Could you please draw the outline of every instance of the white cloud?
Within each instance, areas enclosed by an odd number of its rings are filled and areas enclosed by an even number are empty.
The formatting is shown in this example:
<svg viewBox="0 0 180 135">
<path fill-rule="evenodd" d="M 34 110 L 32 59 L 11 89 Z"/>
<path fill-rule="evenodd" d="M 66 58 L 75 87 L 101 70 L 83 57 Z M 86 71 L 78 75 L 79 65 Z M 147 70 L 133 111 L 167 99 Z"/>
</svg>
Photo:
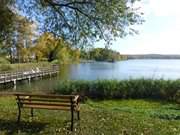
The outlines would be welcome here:
<svg viewBox="0 0 180 135">
<path fill-rule="evenodd" d="M 178 0 L 148 0 L 148 7 L 150 11 L 151 12 L 157 16 L 167 16 L 171 15 L 176 16 L 178 15 L 179 17 L 180 11 L 180 7 L 179 9 L 180 1 Z"/>
<path fill-rule="evenodd" d="M 141 7 L 141 12 L 142 10 L 145 14 L 146 15 L 152 14 L 156 16 L 170 16 L 168 15 L 179 16 L 180 14 L 180 10 L 179 6 L 180 4 L 180 0 L 140 0 L 142 1 L 137 1 L 134 6 L 135 7 Z"/>
</svg>

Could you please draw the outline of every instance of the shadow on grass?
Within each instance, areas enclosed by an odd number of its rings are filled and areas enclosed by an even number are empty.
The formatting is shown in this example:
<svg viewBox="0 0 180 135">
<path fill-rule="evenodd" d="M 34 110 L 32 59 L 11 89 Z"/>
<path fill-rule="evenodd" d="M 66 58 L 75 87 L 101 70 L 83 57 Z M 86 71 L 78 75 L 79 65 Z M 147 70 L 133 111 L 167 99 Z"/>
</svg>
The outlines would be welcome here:
<svg viewBox="0 0 180 135">
<path fill-rule="evenodd" d="M 152 115 L 151 116 L 151 117 L 156 118 L 158 118 L 164 120 L 175 120 L 180 121 L 180 115 L 178 114 L 166 114 L 168 113 L 164 114 L 161 114 L 157 113 L 159 114 L 156 113 Z"/>
<path fill-rule="evenodd" d="M 175 116 L 167 115 L 159 115 L 158 117 L 159 119 L 170 120 L 180 120 L 180 115 Z"/>
<path fill-rule="evenodd" d="M 168 107 L 168 109 L 178 111 L 180 111 L 180 107 Z"/>
<path fill-rule="evenodd" d="M 17 123 L 16 121 L 8 120 L 4 120 L 0 119 L 0 131 L 5 132 L 6 132 L 7 135 L 12 135 L 16 133 L 23 132 L 28 133 L 32 133 L 36 134 L 43 130 L 47 124 L 48 123 L 32 122 L 23 122 L 23 121 L 18 124 Z"/>
</svg>

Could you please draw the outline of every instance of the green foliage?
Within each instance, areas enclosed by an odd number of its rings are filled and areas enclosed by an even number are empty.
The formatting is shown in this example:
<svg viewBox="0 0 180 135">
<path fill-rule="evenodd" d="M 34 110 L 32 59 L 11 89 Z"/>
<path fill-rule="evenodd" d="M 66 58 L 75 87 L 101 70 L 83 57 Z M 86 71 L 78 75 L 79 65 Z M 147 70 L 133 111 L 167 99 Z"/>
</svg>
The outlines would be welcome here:
<svg viewBox="0 0 180 135">
<path fill-rule="evenodd" d="M 80 55 L 80 51 L 77 49 L 72 48 L 69 43 L 64 41 L 62 38 L 58 38 L 54 37 L 52 33 L 47 33 L 47 32 L 43 34 L 38 38 L 36 45 L 32 48 L 32 50 L 34 53 L 37 61 L 42 61 L 42 59 L 46 59 L 50 62 L 55 61 L 53 60 L 57 60 L 60 62 L 57 62 L 63 64 L 66 63 L 75 62 L 79 61 Z"/>
<path fill-rule="evenodd" d="M 27 18 L 20 15 L 15 15 L 15 17 L 13 19 L 14 23 L 13 21 L 12 31 L 6 35 L 6 37 L 0 46 L 1 53 L 2 51 L 4 55 L 9 57 L 11 63 L 19 62 L 30 62 L 32 59 L 33 53 L 32 55 L 31 49 L 33 42 L 32 42 L 35 36 L 34 32 L 35 30 L 35 24 L 28 20 Z"/>
<path fill-rule="evenodd" d="M 88 51 L 86 51 L 82 50 L 81 53 L 81 58 L 84 59 L 88 60 L 89 59 L 99 61 L 106 61 L 113 62 L 119 60 L 123 59 L 122 58 L 122 57 L 119 52 L 117 52 L 107 48 L 94 48 Z"/>
<path fill-rule="evenodd" d="M 43 32 L 46 31 L 51 32 L 71 42 L 71 45 L 87 45 L 86 43 L 92 44 L 92 42 L 103 39 L 109 45 L 110 41 L 118 37 L 123 37 L 129 34 L 133 34 L 138 33 L 130 26 L 137 24 L 141 24 L 143 21 L 142 17 L 142 13 L 137 8 L 133 7 L 134 3 L 140 0 L 112 0 L 108 1 L 94 0 L 80 1 L 68 0 L 64 1 L 44 0 L 36 1 L 38 0 L 29 0 L 25 3 L 23 0 L 19 0 L 17 5 L 20 11 L 24 11 L 27 15 L 39 22 Z M 42 17 L 43 17 L 45 21 L 42 21 Z"/>
<path fill-rule="evenodd" d="M 53 60 L 56 54 L 54 54 L 55 52 L 55 50 L 57 46 L 57 42 L 53 35 L 50 33 L 45 33 L 41 35 L 38 39 L 36 44 L 33 49 L 34 52 L 36 56 L 37 61 L 42 60 L 44 58 L 46 58 L 50 63 Z"/>
<path fill-rule="evenodd" d="M 56 60 L 51 61 L 51 64 L 59 64 L 59 60 L 58 59 L 54 59 Z"/>
<path fill-rule="evenodd" d="M 16 16 L 14 12 L 12 12 L 10 8 L 10 3 L 11 5 L 13 0 L 1 0 L 0 3 L 1 3 L 0 6 L 0 23 L 1 21 L 0 26 L 0 43 L 5 40 L 6 40 L 7 36 L 11 33 L 12 33 L 13 30 L 13 26 L 15 25 L 13 25 L 15 17 Z"/>
<path fill-rule="evenodd" d="M 175 95 L 174 99 L 175 99 L 177 103 L 180 103 L 180 90 L 178 90 Z"/>
<path fill-rule="evenodd" d="M 90 98 L 101 99 L 127 99 L 131 98 L 138 99 L 145 99 L 143 98 L 152 99 L 161 99 L 171 101 L 175 101 L 179 100 L 180 80 L 162 80 L 142 79 L 138 79 L 136 80 L 120 80 L 122 81 L 114 80 L 106 80 L 86 81 L 81 81 L 77 80 L 73 81 L 67 80 L 69 81 L 60 81 L 57 86 L 54 87 L 56 93 L 68 94 L 77 93 L 83 96 L 84 97 L 86 96 Z"/>
</svg>

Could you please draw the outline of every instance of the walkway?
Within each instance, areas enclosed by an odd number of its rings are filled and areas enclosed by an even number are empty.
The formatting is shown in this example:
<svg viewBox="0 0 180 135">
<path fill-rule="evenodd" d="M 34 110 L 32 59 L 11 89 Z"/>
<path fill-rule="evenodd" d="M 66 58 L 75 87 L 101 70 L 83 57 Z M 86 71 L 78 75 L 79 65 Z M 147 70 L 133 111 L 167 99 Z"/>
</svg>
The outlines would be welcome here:
<svg viewBox="0 0 180 135">
<path fill-rule="evenodd" d="M 29 81 L 33 78 L 41 77 L 45 76 L 49 76 L 48 75 L 51 77 L 53 75 L 58 73 L 59 71 L 59 66 L 56 66 L 52 68 L 43 68 L 39 69 L 38 67 L 35 69 L 30 70 L 26 71 L 9 72 L 1 73 L 0 74 L 0 84 L 4 84 L 6 83 L 13 82 L 14 84 L 15 85 L 16 85 L 16 81 L 26 80 L 30 80 Z"/>
</svg>

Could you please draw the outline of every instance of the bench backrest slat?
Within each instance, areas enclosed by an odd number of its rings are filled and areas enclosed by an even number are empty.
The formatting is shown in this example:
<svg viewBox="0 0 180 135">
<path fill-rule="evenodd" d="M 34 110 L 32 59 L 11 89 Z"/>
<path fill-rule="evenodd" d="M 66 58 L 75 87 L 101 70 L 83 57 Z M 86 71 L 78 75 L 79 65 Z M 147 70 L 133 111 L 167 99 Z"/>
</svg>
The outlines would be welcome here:
<svg viewBox="0 0 180 135">
<path fill-rule="evenodd" d="M 24 95 L 24 97 L 28 96 L 33 97 L 44 98 L 42 97 L 47 98 L 59 98 L 66 99 L 75 98 L 76 95 L 45 95 L 41 94 L 43 95 L 39 94 L 25 94 L 21 93 L 23 94 L 15 94 L 16 96 L 23 97 Z"/>
<path fill-rule="evenodd" d="M 41 102 L 39 101 L 46 102 L 56 102 L 69 103 L 70 101 L 70 99 L 51 99 L 47 98 L 49 99 L 45 98 L 34 98 L 30 97 L 32 98 L 19 98 L 19 100 L 24 101 L 29 101 L 33 102 L 37 101 Z"/>
</svg>

